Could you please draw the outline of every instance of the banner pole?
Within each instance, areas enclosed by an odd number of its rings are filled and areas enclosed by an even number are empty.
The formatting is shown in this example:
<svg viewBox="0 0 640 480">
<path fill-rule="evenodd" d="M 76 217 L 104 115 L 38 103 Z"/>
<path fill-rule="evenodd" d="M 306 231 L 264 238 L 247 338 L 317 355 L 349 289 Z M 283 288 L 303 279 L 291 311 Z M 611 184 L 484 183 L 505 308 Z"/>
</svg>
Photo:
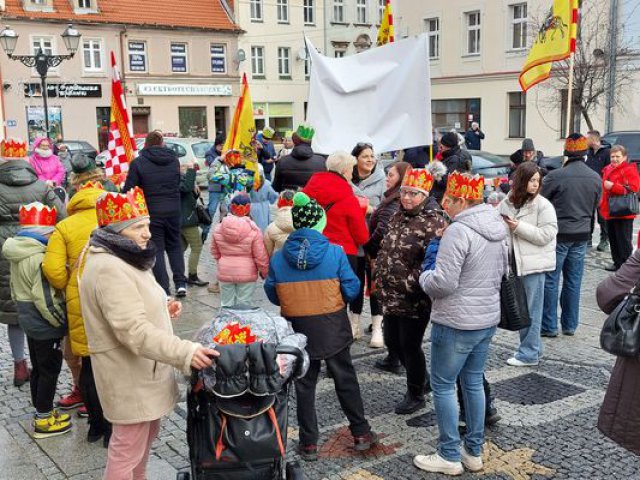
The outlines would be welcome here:
<svg viewBox="0 0 640 480">
<path fill-rule="evenodd" d="M 572 132 L 570 130 L 572 123 L 572 104 L 573 106 L 572 97 L 573 91 L 574 69 L 574 59 L 575 53 L 571 53 L 570 57 L 569 68 L 568 92 L 567 103 L 567 107 L 566 130 L 566 136 L 569 136 Z"/>
</svg>

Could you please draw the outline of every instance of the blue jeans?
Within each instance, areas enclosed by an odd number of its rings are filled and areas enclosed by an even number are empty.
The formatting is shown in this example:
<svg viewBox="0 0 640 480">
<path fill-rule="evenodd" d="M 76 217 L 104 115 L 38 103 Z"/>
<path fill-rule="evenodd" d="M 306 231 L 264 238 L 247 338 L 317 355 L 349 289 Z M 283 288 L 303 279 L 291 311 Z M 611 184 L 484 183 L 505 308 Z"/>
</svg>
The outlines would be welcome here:
<svg viewBox="0 0 640 480">
<path fill-rule="evenodd" d="M 545 273 L 536 273 L 521 277 L 527 297 L 527 302 L 531 326 L 527 328 L 520 330 L 520 344 L 518 349 L 514 356 L 518 360 L 525 362 L 537 362 L 542 357 L 543 347 L 540 336 L 544 299 Z"/>
<path fill-rule="evenodd" d="M 459 408 L 455 389 L 456 379 L 460 377 L 465 407 L 465 417 L 467 428 L 464 440 L 467 451 L 474 456 L 479 456 L 484 442 L 485 396 L 483 385 L 483 375 L 490 342 L 496 331 L 496 327 L 479 330 L 460 330 L 434 323 L 431 332 L 431 383 L 439 433 L 437 450 L 440 456 L 449 461 L 460 462 L 460 437 L 458 429 Z"/>
<path fill-rule="evenodd" d="M 544 292 L 544 305 L 541 331 L 545 333 L 557 334 L 557 320 L 559 280 L 562 271 L 563 284 L 560 296 L 561 316 L 561 324 L 563 332 L 573 332 L 578 328 L 581 285 L 584 267 L 584 260 L 587 249 L 587 241 L 576 242 L 558 243 L 556 249 L 556 271 L 546 273 Z"/>
<path fill-rule="evenodd" d="M 215 215 L 217 212 L 220 201 L 221 192 L 213 192 L 209 191 L 208 204 L 208 211 L 213 222 Z M 207 237 L 211 227 L 210 225 L 206 226 L 203 226 L 202 236 L 204 241 Z"/>
</svg>

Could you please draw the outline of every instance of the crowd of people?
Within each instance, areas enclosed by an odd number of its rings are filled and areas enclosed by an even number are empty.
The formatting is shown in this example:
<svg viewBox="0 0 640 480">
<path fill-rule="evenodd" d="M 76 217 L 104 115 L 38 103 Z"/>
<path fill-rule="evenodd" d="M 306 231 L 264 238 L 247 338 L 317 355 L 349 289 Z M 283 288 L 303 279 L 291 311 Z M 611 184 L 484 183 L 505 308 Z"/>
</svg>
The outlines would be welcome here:
<svg viewBox="0 0 640 480">
<path fill-rule="evenodd" d="M 619 213 L 619 199 L 640 190 L 640 177 L 620 144 L 602 151 L 598 132 L 571 135 L 565 140 L 563 168 L 546 171 L 530 138 L 514 156 L 510 182 L 492 190 L 483 177 L 472 172 L 472 160 L 453 132 L 442 136 L 436 158 L 419 166 L 411 161 L 413 151 L 386 166 L 376 157 L 373 145 L 363 142 L 325 157 L 312 151 L 313 127 L 304 124 L 288 135 L 281 153 L 273 147 L 274 130 L 267 126 L 254 141 L 255 159 L 235 149 L 224 151 L 219 139 L 206 155 L 209 185 L 206 207 L 195 183 L 195 165 L 182 163 L 164 143 L 161 131 L 151 132 L 121 187 L 110 182 L 92 160 L 78 153 L 68 160 L 69 172 L 47 138 L 37 140 L 30 159 L 23 144 L 3 142 L 0 169 L 0 306 L 15 365 L 14 386 L 30 383 L 34 412 L 34 437 L 43 438 L 69 432 L 73 420 L 64 410 L 81 407 L 78 413 L 88 417 L 87 442 L 101 441 L 108 450 L 105 479 L 143 477 L 152 441 L 158 433 L 161 418 L 173 410 L 177 395 L 173 368 L 185 373 L 210 366 L 219 352 L 174 336 L 171 324 L 182 312 L 180 300 L 194 286 L 219 294 L 221 308 L 253 304 L 259 277 L 264 279 L 264 292 L 296 332 L 306 335 L 311 368 L 296 384 L 300 457 L 312 462 L 318 457 L 319 427 L 315 408 L 316 388 L 322 361 L 333 379 L 339 403 L 349 423 L 355 451 L 367 451 L 380 440 L 367 419 L 349 347 L 370 327 L 370 347 L 388 349 L 376 368 L 407 377 L 404 395 L 394 412 L 404 416 L 424 408 L 431 392 L 439 433 L 435 455 L 416 455 L 413 463 L 422 470 L 453 475 L 481 471 L 485 425 L 500 421 L 484 371 L 490 345 L 501 317 L 500 300 L 502 278 L 511 270 L 523 281 L 531 326 L 520 330 L 520 344 L 507 364 L 513 367 L 535 367 L 543 357 L 542 337 L 557 337 L 559 332 L 573 336 L 580 325 L 579 308 L 584 261 L 596 220 L 606 227 L 598 247 L 610 244 L 618 291 L 637 281 L 637 254 L 631 257 L 634 212 Z M 199 278 L 198 267 L 206 241 L 217 266 L 216 278 L 210 283 Z M 63 357 L 72 373 L 73 391 L 53 405 Z M 427 369 L 423 341 L 430 322 L 431 373 Z M 477 148 L 484 135 L 475 124 L 465 136 Z M 610 288 L 598 289 L 598 300 L 610 310 Z M 600 428 L 608 433 L 617 420 L 603 415 Z M 371 325 L 363 325 L 363 308 L 368 297 Z M 618 373 L 638 366 L 620 363 Z M 248 164 L 256 159 L 261 164 L 257 173 Z M 30 369 L 25 356 L 25 337 L 31 361 Z M 172 289 L 165 258 L 172 272 Z M 466 426 L 461 439 L 459 422 Z"/>
</svg>

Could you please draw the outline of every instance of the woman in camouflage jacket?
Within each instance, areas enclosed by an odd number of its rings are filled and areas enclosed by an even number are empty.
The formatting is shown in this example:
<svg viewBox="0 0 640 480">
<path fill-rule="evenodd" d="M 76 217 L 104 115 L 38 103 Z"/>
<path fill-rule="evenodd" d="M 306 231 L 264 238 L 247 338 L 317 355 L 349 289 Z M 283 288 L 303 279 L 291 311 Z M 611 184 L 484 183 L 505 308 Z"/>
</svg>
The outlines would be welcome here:
<svg viewBox="0 0 640 480">
<path fill-rule="evenodd" d="M 422 349 L 422 341 L 430 316 L 431 302 L 419 285 L 419 278 L 426 247 L 439 230 L 447 224 L 436 201 L 428 195 L 428 185 L 412 182 L 410 178 L 416 178 L 423 169 L 409 169 L 403 182 L 400 195 L 400 209 L 392 216 L 376 260 L 376 284 L 382 299 L 384 318 L 384 340 L 390 350 L 400 352 L 400 359 L 406 370 L 407 378 L 407 391 L 404 398 L 396 407 L 395 411 L 399 414 L 413 413 L 425 405 L 424 393 L 430 388 L 424 353 Z"/>
</svg>

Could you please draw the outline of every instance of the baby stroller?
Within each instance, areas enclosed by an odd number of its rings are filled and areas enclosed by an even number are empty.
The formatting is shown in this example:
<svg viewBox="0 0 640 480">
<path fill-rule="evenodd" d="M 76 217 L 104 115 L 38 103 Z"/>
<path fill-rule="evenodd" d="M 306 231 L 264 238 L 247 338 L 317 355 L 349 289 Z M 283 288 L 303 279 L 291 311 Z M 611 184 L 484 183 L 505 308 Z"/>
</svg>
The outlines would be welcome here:
<svg viewBox="0 0 640 480">
<path fill-rule="evenodd" d="M 257 480 L 304 479 L 302 469 L 298 463 L 285 461 L 288 424 L 288 395 L 291 382 L 305 374 L 309 363 L 305 349 L 306 336 L 294 333 L 284 318 L 272 316 L 261 308 L 222 308 L 219 314 L 196 334 L 195 340 L 220 351 L 213 367 L 192 374 L 187 394 L 187 436 L 191 468 L 189 472 L 178 472 L 177 480 Z"/>
</svg>

